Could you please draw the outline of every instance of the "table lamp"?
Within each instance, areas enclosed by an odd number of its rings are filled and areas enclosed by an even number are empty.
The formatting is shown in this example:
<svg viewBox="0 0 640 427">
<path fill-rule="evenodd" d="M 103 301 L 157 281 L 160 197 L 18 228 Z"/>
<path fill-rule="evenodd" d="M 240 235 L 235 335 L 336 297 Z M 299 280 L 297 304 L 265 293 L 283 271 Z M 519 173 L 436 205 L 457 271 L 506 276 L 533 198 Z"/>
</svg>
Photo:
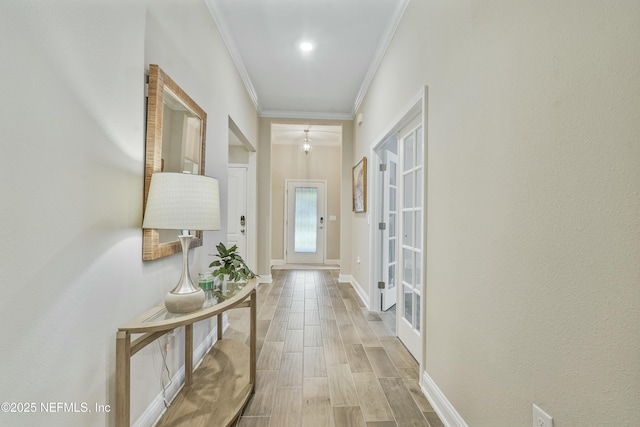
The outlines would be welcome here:
<svg viewBox="0 0 640 427">
<path fill-rule="evenodd" d="M 189 271 L 188 254 L 190 243 L 194 236 L 190 234 L 190 230 L 220 230 L 219 184 L 217 180 L 208 176 L 183 173 L 175 173 L 161 172 L 152 174 L 142 228 L 153 229 L 173 229 L 182 230 L 178 237 L 181 243 L 183 258 L 182 274 L 176 287 L 168 293 L 165 299 L 165 305 L 169 313 L 187 313 L 201 308 L 205 299 L 204 291 L 192 282 Z"/>
</svg>

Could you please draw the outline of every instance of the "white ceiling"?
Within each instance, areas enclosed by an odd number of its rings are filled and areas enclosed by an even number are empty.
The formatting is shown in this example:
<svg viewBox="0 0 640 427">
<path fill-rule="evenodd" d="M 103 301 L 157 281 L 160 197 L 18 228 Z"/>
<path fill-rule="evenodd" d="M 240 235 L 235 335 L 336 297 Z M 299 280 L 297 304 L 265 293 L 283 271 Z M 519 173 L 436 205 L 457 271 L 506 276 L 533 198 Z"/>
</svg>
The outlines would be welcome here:
<svg viewBox="0 0 640 427">
<path fill-rule="evenodd" d="M 351 119 L 363 97 L 409 0 L 206 0 L 208 6 L 254 103 L 261 117 L 333 119 Z M 305 53 L 298 48 L 301 41 L 311 41 L 315 47 L 311 52 Z"/>
</svg>

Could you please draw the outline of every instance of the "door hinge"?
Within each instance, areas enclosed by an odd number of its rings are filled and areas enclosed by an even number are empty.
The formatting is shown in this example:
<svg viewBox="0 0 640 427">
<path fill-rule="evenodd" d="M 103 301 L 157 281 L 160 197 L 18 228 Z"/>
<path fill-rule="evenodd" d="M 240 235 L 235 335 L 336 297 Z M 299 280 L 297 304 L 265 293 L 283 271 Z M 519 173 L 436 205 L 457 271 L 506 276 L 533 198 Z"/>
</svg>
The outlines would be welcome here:
<svg viewBox="0 0 640 427">
<path fill-rule="evenodd" d="M 379 165 L 379 171 L 382 172 L 386 171 L 387 169 L 387 164 L 385 163 Z"/>
<path fill-rule="evenodd" d="M 386 223 L 382 222 L 380 222 L 379 225 L 379 230 L 386 230 Z"/>
<path fill-rule="evenodd" d="M 378 289 L 385 289 L 386 287 L 385 282 L 381 281 L 379 281 L 378 284 Z"/>
</svg>

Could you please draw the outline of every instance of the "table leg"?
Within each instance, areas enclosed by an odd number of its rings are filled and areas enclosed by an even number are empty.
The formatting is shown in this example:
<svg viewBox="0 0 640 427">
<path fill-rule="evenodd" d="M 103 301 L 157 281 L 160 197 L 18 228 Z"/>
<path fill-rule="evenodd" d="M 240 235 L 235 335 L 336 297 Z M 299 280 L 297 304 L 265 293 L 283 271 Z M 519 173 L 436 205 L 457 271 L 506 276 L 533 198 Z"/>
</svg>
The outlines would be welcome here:
<svg viewBox="0 0 640 427">
<path fill-rule="evenodd" d="M 116 427 L 125 427 L 130 425 L 130 357 L 131 337 L 129 332 L 125 331 L 118 331 L 116 338 Z"/>
<path fill-rule="evenodd" d="M 193 372 L 193 324 L 185 325 L 185 386 L 189 386 L 192 384 Z"/>
<path fill-rule="evenodd" d="M 252 387 L 255 385 L 256 369 L 256 342 L 257 322 L 256 318 L 257 310 L 257 293 L 255 290 L 251 293 L 250 324 L 250 383 Z"/>
</svg>

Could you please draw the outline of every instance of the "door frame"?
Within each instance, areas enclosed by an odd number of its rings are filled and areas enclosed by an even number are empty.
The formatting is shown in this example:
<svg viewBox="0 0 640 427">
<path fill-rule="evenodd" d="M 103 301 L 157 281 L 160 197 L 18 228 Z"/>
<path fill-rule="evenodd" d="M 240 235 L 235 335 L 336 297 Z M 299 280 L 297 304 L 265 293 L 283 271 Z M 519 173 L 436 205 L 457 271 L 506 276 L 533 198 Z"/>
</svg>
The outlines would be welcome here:
<svg viewBox="0 0 640 427">
<path fill-rule="evenodd" d="M 288 202 L 288 186 L 290 182 L 297 182 L 315 184 L 321 183 L 324 187 L 323 195 L 324 219 L 324 226 L 321 232 L 323 244 L 322 251 L 322 264 L 326 263 L 327 256 L 326 252 L 327 244 L 326 240 L 327 234 L 327 224 L 328 222 L 326 213 L 327 211 L 327 180 L 319 179 L 302 179 L 286 178 L 284 187 L 285 191 L 284 204 L 284 222 L 283 226 L 284 232 L 284 257 L 285 263 L 289 263 L 288 258 L 289 249 L 288 246 L 288 223 L 289 219 Z"/>
<path fill-rule="evenodd" d="M 250 224 L 249 217 L 248 213 L 252 211 L 249 210 L 249 168 L 247 164 L 229 164 L 227 169 L 230 176 L 230 170 L 244 170 L 244 176 L 245 180 L 243 189 L 245 201 L 244 200 L 245 210 L 240 214 L 246 217 L 244 239 L 245 253 L 243 259 L 249 264 L 249 234 L 251 230 Z M 227 245 L 229 241 L 229 224 L 235 220 L 227 215 Z M 227 213 L 229 209 L 230 203 L 227 204 Z M 228 194 L 227 200 L 230 201 L 230 195 Z M 229 188 L 229 177 L 228 179 L 228 183 L 227 187 Z"/>
<path fill-rule="evenodd" d="M 428 89 L 426 85 L 417 93 L 380 136 L 370 147 L 371 167 L 376 169 L 382 158 L 376 152 L 387 140 L 390 136 L 409 124 L 414 119 L 419 115 L 423 128 L 423 158 L 424 172 L 423 179 L 427 180 L 428 151 L 427 108 Z M 427 191 L 428 185 L 423 185 L 423 225 L 422 229 L 424 250 L 422 275 L 423 293 L 421 300 L 421 318 L 422 343 L 421 360 L 418 360 L 422 372 L 426 351 L 426 317 L 427 313 L 426 306 L 428 284 L 426 280 L 427 270 L 427 253 L 426 249 L 427 239 L 427 224 L 428 204 Z M 369 260 L 376 260 L 382 250 L 378 223 L 382 221 L 381 214 L 380 185 L 380 179 L 372 179 L 373 188 L 369 192 L 372 216 L 369 226 L 369 241 L 371 242 L 369 254 Z M 378 311 L 381 306 L 381 292 L 377 289 L 378 275 L 374 261 L 370 263 L 369 279 L 370 284 L 369 291 L 369 307 Z M 396 285 L 398 290 L 403 287 Z M 396 325 L 399 318 L 396 317 Z"/>
</svg>

